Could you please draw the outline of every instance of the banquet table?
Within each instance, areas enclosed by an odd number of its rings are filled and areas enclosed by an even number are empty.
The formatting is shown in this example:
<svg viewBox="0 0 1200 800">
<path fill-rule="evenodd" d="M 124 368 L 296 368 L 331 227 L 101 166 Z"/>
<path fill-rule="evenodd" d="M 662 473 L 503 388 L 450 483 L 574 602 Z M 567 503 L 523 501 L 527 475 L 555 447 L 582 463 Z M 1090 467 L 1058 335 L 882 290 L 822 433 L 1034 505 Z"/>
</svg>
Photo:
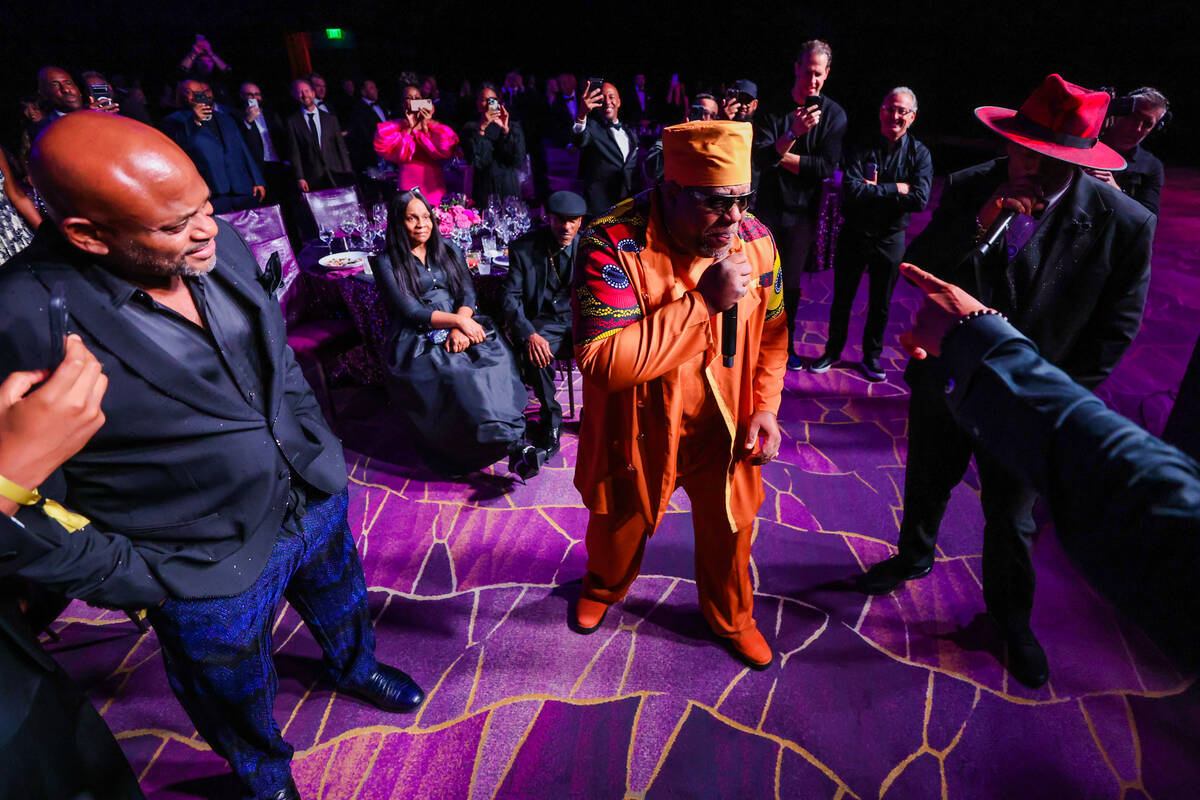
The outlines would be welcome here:
<svg viewBox="0 0 1200 800">
<path fill-rule="evenodd" d="M 361 270 L 330 270 L 320 265 L 318 261 L 330 251 L 321 242 L 310 242 L 303 247 L 298 255 L 299 265 L 312 294 L 326 304 L 339 305 L 347 312 L 361 335 L 362 343 L 341 356 L 338 369 L 362 385 L 379 386 L 384 384 L 386 375 L 386 340 L 389 324 L 387 310 L 372 273 Z M 506 268 L 491 263 L 489 274 L 472 273 L 476 293 L 478 310 L 500 324 L 503 319 L 502 300 Z M 373 256 L 369 259 L 372 269 L 377 265 L 377 259 Z"/>
</svg>

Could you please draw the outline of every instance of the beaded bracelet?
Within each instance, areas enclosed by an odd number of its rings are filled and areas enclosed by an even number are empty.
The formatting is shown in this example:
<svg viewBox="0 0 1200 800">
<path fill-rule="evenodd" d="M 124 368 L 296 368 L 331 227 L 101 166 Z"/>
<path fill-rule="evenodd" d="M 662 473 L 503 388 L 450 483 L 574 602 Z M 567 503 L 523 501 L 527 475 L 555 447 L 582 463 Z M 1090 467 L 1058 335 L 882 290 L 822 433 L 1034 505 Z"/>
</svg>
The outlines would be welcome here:
<svg viewBox="0 0 1200 800">
<path fill-rule="evenodd" d="M 981 308 L 967 314 L 958 319 L 947 331 L 943 337 L 943 345 L 955 331 L 961 329 L 964 325 L 972 320 L 989 315 L 995 315 L 1007 322 L 1008 318 L 1004 314 L 997 310 L 989 308 Z"/>
</svg>

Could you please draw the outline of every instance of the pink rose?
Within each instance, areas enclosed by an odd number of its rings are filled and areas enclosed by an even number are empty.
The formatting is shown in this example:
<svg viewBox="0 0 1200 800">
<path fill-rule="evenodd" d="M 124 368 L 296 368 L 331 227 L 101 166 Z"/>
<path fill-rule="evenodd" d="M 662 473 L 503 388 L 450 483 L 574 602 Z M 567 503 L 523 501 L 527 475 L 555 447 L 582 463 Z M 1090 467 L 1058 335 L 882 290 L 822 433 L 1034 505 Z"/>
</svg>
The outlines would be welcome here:
<svg viewBox="0 0 1200 800">
<path fill-rule="evenodd" d="M 438 221 L 438 229 L 440 234 L 444 237 L 450 236 L 455 229 L 454 222 L 451 216 L 447 214 L 448 215 L 441 215 Z"/>
<path fill-rule="evenodd" d="M 465 212 L 469 222 L 472 225 L 477 225 L 482 224 L 482 217 L 475 209 L 466 209 Z"/>
<path fill-rule="evenodd" d="M 470 221 L 466 211 L 462 206 L 454 206 L 452 209 L 453 220 L 456 227 L 461 228 L 466 228 L 470 227 Z"/>
</svg>

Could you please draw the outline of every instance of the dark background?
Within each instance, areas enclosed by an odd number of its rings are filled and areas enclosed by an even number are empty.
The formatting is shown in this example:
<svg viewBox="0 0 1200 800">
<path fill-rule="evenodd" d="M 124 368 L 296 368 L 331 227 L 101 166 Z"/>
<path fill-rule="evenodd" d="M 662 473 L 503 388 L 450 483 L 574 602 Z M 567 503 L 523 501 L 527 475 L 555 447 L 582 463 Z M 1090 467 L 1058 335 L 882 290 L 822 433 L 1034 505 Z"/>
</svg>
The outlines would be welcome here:
<svg viewBox="0 0 1200 800">
<path fill-rule="evenodd" d="M 511 67 L 541 79 L 564 70 L 605 77 L 625 87 L 634 72 L 645 71 L 653 93 L 664 96 L 669 75 L 678 71 L 690 94 L 722 81 L 748 76 L 759 84 L 763 110 L 780 110 L 786 105 L 796 47 L 814 36 L 831 42 L 835 55 L 825 92 L 846 107 L 853 130 L 873 130 L 879 101 L 890 87 L 904 83 L 917 91 L 921 111 L 913 132 L 931 145 L 939 172 L 975 157 L 967 148 L 988 138 L 971 113 L 976 105 L 1018 106 L 1047 73 L 1057 71 L 1073 82 L 1094 88 L 1107 84 L 1126 91 L 1141 85 L 1156 85 L 1174 102 L 1175 121 L 1146 144 L 1168 163 L 1200 165 L 1191 135 L 1200 97 L 1196 79 L 1200 4 L 1185 2 L 1105 4 L 1037 2 L 952 3 L 918 2 L 830 4 L 783 2 L 669 3 L 631 2 L 489 3 L 442 0 L 392 3 L 380 9 L 371 3 L 227 2 L 63 2 L 51 0 L 12 7 L 0 21 L 0 139 L 11 148 L 20 127 L 18 97 L 35 92 L 35 72 L 44 65 L 140 76 L 151 102 L 200 31 L 241 78 L 255 79 L 269 96 L 282 96 L 290 76 L 283 33 L 339 27 L 354 38 L 353 50 L 313 50 L 314 67 L 332 83 L 342 75 L 369 75 L 386 91 L 401 70 L 434 73 L 443 93 L 456 93 L 461 78 L 500 80 Z"/>
</svg>

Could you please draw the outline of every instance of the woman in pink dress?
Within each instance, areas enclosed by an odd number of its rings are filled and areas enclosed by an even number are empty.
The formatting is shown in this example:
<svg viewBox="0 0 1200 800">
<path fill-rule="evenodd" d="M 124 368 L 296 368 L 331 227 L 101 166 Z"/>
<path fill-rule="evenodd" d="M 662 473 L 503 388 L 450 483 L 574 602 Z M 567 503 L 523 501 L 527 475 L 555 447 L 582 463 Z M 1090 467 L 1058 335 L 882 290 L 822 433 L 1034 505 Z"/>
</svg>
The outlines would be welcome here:
<svg viewBox="0 0 1200 800">
<path fill-rule="evenodd" d="M 399 164 L 398 188 L 405 192 L 417 186 L 433 206 L 437 207 L 446 190 L 442 169 L 443 162 L 453 157 L 459 138 L 452 128 L 432 119 L 433 113 L 432 101 L 424 100 L 419 89 L 411 85 L 405 88 L 405 118 L 378 124 L 374 145 L 381 158 Z"/>
</svg>

